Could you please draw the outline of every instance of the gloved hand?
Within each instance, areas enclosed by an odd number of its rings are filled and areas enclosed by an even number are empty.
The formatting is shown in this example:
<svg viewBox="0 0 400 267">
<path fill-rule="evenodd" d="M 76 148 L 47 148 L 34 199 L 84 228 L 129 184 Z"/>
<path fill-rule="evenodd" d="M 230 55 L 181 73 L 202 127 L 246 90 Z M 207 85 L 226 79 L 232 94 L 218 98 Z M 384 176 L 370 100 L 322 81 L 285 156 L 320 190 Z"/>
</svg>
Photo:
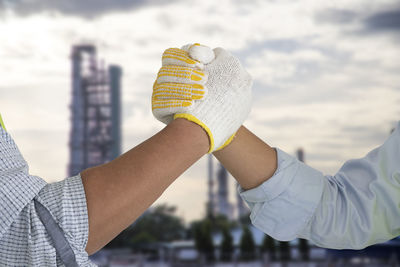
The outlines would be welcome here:
<svg viewBox="0 0 400 267">
<path fill-rule="evenodd" d="M 236 132 L 250 112 L 251 106 L 251 94 L 252 78 L 241 65 L 238 59 L 222 48 L 212 49 L 197 44 L 185 46 L 181 49 L 175 48 L 168 49 L 163 53 L 162 66 L 153 87 L 152 108 L 154 116 L 159 120 L 167 124 L 177 118 L 184 118 L 200 125 L 207 132 L 210 142 L 209 153 L 221 149 L 230 143 Z"/>
</svg>

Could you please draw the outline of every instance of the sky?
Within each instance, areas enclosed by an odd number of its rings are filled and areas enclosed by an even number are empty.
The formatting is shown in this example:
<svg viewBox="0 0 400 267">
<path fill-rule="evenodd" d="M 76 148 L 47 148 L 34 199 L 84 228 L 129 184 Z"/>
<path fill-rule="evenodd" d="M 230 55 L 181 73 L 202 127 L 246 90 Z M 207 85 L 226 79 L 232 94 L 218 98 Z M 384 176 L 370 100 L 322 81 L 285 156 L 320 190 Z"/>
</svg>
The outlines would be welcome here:
<svg viewBox="0 0 400 267">
<path fill-rule="evenodd" d="M 240 0 L 204 1 L 182 0 L 171 1 L 117 0 L 58 1 L 48 0 L 0 0 L 0 110 L 6 125 L 29 164 L 31 174 L 40 176 L 51 183 L 65 178 L 67 174 L 71 92 L 71 45 L 90 42 L 97 45 L 99 56 L 109 64 L 119 64 L 123 69 L 122 88 L 123 132 L 123 151 L 127 151 L 163 128 L 163 124 L 152 118 L 150 99 L 153 81 L 161 64 L 161 53 L 167 48 L 197 42 L 213 47 L 223 46 L 237 56 L 254 79 L 252 111 L 245 123 L 248 128 L 270 145 L 292 154 L 300 147 L 304 149 L 306 163 L 326 174 L 335 174 L 346 160 L 361 157 L 384 142 L 400 117 L 400 47 L 400 4 L 393 0 L 354 0 L 322 1 L 312 0 L 250 1 Z M 207 159 L 203 158 L 180 177 L 156 203 L 169 203 L 178 207 L 178 212 L 187 222 L 204 216 L 207 187 Z M 230 199 L 235 202 L 234 180 L 230 179 Z"/>
</svg>

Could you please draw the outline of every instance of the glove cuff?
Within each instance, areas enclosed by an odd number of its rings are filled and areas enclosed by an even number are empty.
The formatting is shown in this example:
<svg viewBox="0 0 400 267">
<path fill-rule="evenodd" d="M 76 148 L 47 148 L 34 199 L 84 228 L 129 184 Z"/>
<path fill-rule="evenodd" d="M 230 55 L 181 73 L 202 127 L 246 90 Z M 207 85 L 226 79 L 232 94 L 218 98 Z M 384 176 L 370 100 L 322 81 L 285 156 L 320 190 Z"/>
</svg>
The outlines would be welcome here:
<svg viewBox="0 0 400 267">
<path fill-rule="evenodd" d="M 236 131 L 232 136 L 227 139 L 223 145 L 222 145 L 214 151 L 213 152 L 221 150 L 230 144 L 235 137 L 236 135 Z"/>
<path fill-rule="evenodd" d="M 179 114 L 175 114 L 173 118 L 174 118 L 174 120 L 178 118 L 183 118 L 187 120 L 191 121 L 197 124 L 203 128 L 206 132 L 209 138 L 210 143 L 210 147 L 208 152 L 206 153 L 212 153 L 214 149 L 214 145 L 215 143 L 213 135 L 209 127 L 200 120 L 194 116 L 190 114 L 185 113 L 181 113 Z M 226 146 L 227 144 L 226 145 L 224 144 L 223 146 Z"/>
</svg>

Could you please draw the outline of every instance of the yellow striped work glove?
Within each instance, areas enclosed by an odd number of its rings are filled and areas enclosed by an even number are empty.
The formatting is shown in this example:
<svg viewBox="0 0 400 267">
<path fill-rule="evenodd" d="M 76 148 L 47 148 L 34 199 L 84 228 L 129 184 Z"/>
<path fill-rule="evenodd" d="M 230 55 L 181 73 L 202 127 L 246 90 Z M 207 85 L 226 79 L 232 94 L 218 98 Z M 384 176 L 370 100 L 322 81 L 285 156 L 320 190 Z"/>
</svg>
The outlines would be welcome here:
<svg viewBox="0 0 400 267">
<path fill-rule="evenodd" d="M 205 68 L 202 62 L 190 58 L 188 51 L 176 48 L 169 48 L 163 53 L 162 60 L 162 66 L 158 73 L 157 78 L 153 86 L 152 107 L 155 117 L 166 124 L 172 121 L 174 114 L 181 112 L 185 112 L 192 107 L 193 102 L 204 98 L 206 94 L 205 85 L 208 76 L 201 70 Z"/>
<path fill-rule="evenodd" d="M 184 118 L 194 122 L 203 127 L 209 136 L 210 144 L 209 153 L 222 148 L 231 142 L 235 133 L 242 124 L 249 113 L 251 108 L 251 92 L 252 78 L 241 65 L 238 59 L 222 48 L 211 49 L 207 47 L 196 44 L 185 46 L 181 49 L 171 48 L 166 50 L 163 55 L 162 66 L 153 87 L 152 106 L 154 116 L 159 120 L 167 124 L 175 118 Z"/>
</svg>

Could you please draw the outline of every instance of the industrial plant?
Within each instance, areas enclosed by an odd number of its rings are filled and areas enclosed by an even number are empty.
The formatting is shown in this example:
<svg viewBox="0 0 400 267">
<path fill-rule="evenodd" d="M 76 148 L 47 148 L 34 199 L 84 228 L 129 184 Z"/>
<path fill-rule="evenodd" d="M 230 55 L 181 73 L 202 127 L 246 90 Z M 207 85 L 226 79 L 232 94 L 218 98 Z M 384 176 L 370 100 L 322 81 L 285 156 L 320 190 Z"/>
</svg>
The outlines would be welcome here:
<svg viewBox="0 0 400 267">
<path fill-rule="evenodd" d="M 113 65 L 106 67 L 103 61 L 97 60 L 96 47 L 92 45 L 77 45 L 72 47 L 72 52 L 71 56 L 72 64 L 72 99 L 70 107 L 71 111 L 71 127 L 69 143 L 70 151 L 68 170 L 68 175 L 72 176 L 87 168 L 108 162 L 121 155 L 121 82 L 122 70 L 119 66 Z"/>
</svg>

